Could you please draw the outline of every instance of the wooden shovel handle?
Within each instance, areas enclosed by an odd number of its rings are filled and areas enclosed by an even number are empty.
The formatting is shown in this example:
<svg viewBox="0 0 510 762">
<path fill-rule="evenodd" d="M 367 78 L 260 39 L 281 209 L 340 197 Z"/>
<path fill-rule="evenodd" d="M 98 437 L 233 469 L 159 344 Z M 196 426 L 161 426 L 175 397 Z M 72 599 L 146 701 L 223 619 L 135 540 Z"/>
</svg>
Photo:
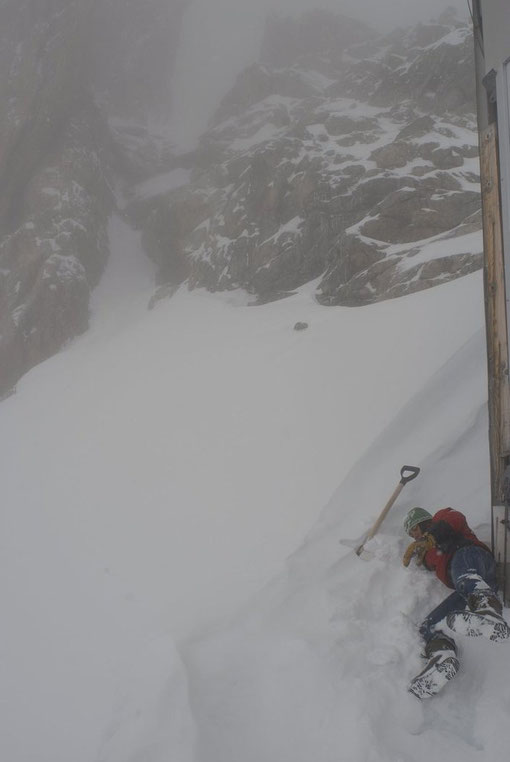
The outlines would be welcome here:
<svg viewBox="0 0 510 762">
<path fill-rule="evenodd" d="M 356 553 L 359 557 L 363 550 L 364 546 L 368 540 L 372 539 L 378 531 L 383 521 L 405 485 L 419 474 L 420 470 L 418 467 L 404 465 L 400 470 L 401 479 L 399 483 L 381 512 L 378 518 L 373 526 L 365 537 L 361 545 L 356 549 Z M 408 471 L 409 475 L 405 476 Z"/>
</svg>

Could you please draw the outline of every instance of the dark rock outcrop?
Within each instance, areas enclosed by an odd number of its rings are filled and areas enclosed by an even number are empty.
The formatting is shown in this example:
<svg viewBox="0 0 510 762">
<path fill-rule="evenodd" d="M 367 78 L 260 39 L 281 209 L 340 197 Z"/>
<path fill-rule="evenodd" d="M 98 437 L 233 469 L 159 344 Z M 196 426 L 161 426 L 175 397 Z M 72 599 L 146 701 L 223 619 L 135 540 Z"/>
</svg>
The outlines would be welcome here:
<svg viewBox="0 0 510 762">
<path fill-rule="evenodd" d="M 455 245 L 450 253 L 444 242 L 472 225 L 480 205 L 477 171 L 477 135 L 474 111 L 472 44 L 470 27 L 447 13 L 439 22 L 378 37 L 367 27 L 331 13 L 308 13 L 296 21 L 272 18 L 263 49 L 263 62 L 245 70 L 219 108 L 194 157 L 194 167 L 189 185 L 132 203 L 128 211 L 143 230 L 148 249 L 160 268 L 160 283 L 187 281 L 190 288 L 205 287 L 211 290 L 243 288 L 256 295 L 258 304 L 288 293 L 308 281 L 321 278 L 316 297 L 325 304 L 364 304 L 409 293 L 470 272 L 481 265 L 481 239 L 465 238 L 465 250 Z M 444 247 L 444 256 L 430 253 L 431 262 L 411 267 L 412 252 Z"/>
<path fill-rule="evenodd" d="M 130 200 L 123 212 L 142 233 L 143 247 L 158 266 L 158 288 L 150 305 L 173 294 L 179 283 L 216 290 L 243 288 L 254 295 L 253 305 L 286 297 L 307 281 L 317 280 L 317 299 L 324 304 L 362 305 L 407 294 L 467 274 L 481 265 L 478 173 L 471 29 L 448 13 L 435 22 L 381 37 L 364 24 L 330 12 L 309 12 L 294 20 L 274 15 L 268 23 L 260 62 L 247 68 L 220 104 L 196 151 L 177 157 L 168 140 L 151 134 L 147 117 L 161 118 L 168 110 L 173 45 L 186 0 L 37 0 L 4 0 L 0 4 L 0 65 L 6 74 L 0 81 L 0 394 L 5 393 L 21 375 L 88 327 L 89 294 L 101 277 L 108 255 L 108 219 L 116 204 L 112 188 L 121 184 Z"/>
<path fill-rule="evenodd" d="M 173 163 L 168 145 L 150 137 L 142 123 L 135 136 L 132 123 L 163 104 L 168 113 L 168 87 L 172 50 L 184 5 L 183 0 L 148 0 L 142 5 L 132 0 L 3 0 L 0 4 L 0 262 L 0 395 L 6 392 L 26 370 L 51 355 L 88 326 L 90 292 L 99 281 L 109 254 L 107 221 L 116 204 L 112 191 L 115 177 L 136 180 Z M 119 122 L 119 117 L 129 117 L 132 126 Z M 107 101 L 108 107 L 98 108 L 97 101 Z M 117 119 L 115 130 L 108 122 Z M 137 44 L 142 33 L 144 44 Z"/>
</svg>

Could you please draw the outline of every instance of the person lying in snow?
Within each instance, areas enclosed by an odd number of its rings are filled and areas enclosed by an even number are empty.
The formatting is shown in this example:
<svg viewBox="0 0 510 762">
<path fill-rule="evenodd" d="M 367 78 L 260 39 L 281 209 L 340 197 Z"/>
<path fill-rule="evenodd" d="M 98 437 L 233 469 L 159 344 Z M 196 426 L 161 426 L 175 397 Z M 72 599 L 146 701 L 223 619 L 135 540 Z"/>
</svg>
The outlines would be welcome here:
<svg viewBox="0 0 510 762">
<path fill-rule="evenodd" d="M 405 532 L 413 538 L 403 557 L 403 564 L 407 567 L 414 556 L 417 564 L 434 573 L 446 586 L 455 590 L 442 603 L 429 614 L 420 626 L 419 631 L 425 642 L 424 655 L 429 661 L 424 670 L 412 680 L 408 690 L 420 698 L 434 695 L 455 675 L 459 667 L 455 642 L 446 632 L 448 627 L 456 633 L 472 636 L 484 636 L 495 642 L 506 640 L 510 637 L 510 629 L 502 616 L 502 605 L 497 596 L 496 566 L 494 557 L 489 548 L 479 540 L 467 524 L 466 518 L 461 512 L 448 508 L 441 509 L 433 515 L 418 506 L 407 513 L 404 523 Z"/>
</svg>

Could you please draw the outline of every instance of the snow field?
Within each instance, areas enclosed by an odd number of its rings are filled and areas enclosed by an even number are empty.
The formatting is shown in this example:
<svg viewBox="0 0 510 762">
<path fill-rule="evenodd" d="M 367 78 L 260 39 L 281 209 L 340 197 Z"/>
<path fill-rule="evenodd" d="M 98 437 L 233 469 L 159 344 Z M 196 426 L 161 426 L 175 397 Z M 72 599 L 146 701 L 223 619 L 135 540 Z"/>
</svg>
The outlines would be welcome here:
<svg viewBox="0 0 510 762">
<path fill-rule="evenodd" d="M 401 517 L 410 502 L 431 508 L 449 503 L 465 511 L 474 527 L 488 520 L 488 500 L 481 274 L 477 273 L 441 287 L 362 309 L 322 308 L 313 301 L 313 283 L 291 298 L 255 309 L 243 293 L 217 295 L 183 290 L 146 311 L 153 288 L 151 268 L 140 257 L 139 238 L 117 217 L 111 223 L 112 262 L 94 298 L 91 332 L 24 377 L 16 394 L 0 405 L 0 459 L 4 486 L 1 578 L 4 727 L 0 735 L 0 756 L 10 762 L 90 762 L 168 762 L 257 762 L 426 760 L 431 752 L 454 760 L 487 759 L 508 740 L 502 714 L 509 704 L 508 679 L 495 652 L 477 643 L 464 643 L 463 672 L 434 705 L 412 705 L 404 689 L 419 665 L 415 626 L 445 591 L 418 571 L 401 569 Z M 370 543 L 371 560 L 359 560 L 352 551 L 392 493 L 404 462 L 422 466 L 422 475 L 404 490 L 380 535 Z M 310 323 L 307 331 L 291 330 L 298 320 Z"/>
<path fill-rule="evenodd" d="M 506 719 L 510 699 L 508 645 L 458 638 L 461 672 L 439 697 L 422 703 L 405 692 L 410 678 L 423 667 L 417 628 L 426 614 L 449 593 L 433 576 L 413 566 L 405 570 L 400 563 L 406 544 L 400 525 L 409 505 L 422 504 L 429 508 L 450 504 L 463 509 L 484 539 L 491 532 L 486 524 L 488 503 L 485 392 L 485 373 L 480 361 L 485 347 L 481 330 L 448 362 L 401 411 L 352 470 L 304 542 L 288 562 L 285 572 L 253 602 L 231 626 L 191 645 L 187 655 L 191 680 L 194 714 L 202 739 L 197 760 L 305 760 L 309 759 L 374 762 L 424 762 L 431 757 L 459 761 L 484 759 L 496 762 L 510 739 Z M 419 477 L 404 488 L 380 534 L 369 543 L 365 559 L 358 559 L 353 550 L 360 538 L 352 535 L 378 496 L 391 494 L 389 463 L 401 464 L 404 453 L 423 466 Z M 362 504 L 364 511 L 352 511 L 352 506 Z M 385 478 L 388 482 L 383 493 L 379 488 Z"/>
</svg>

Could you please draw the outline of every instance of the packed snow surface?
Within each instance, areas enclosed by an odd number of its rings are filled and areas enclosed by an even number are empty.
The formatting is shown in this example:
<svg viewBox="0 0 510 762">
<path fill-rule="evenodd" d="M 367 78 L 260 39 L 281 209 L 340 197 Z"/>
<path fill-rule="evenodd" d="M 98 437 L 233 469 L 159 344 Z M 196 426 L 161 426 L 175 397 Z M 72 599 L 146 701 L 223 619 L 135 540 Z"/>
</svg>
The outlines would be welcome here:
<svg viewBox="0 0 510 762">
<path fill-rule="evenodd" d="M 140 257 L 139 238 L 117 217 L 109 226 L 113 253 L 110 268 L 95 295 L 90 333 L 26 375 L 15 394 L 0 404 L 0 461 L 2 465 L 2 657 L 0 758 L 9 762 L 419 762 L 447 759 L 451 762 L 500 762 L 510 746 L 510 646 L 460 640 L 461 672 L 439 697 L 422 704 L 405 692 L 409 680 L 421 667 L 417 624 L 447 592 L 436 579 L 415 567 L 403 569 L 402 517 L 411 504 L 432 509 L 449 505 L 464 511 L 483 538 L 490 535 L 482 275 L 478 273 L 411 296 L 358 309 L 318 306 L 311 283 L 293 297 L 260 307 L 250 306 L 247 295 L 181 291 L 147 311 L 153 288 L 151 266 Z M 422 472 L 403 492 L 362 560 L 353 551 L 395 488 L 402 464 L 420 465 Z M 309 323 L 308 330 L 293 331 L 297 321 Z"/>
</svg>

